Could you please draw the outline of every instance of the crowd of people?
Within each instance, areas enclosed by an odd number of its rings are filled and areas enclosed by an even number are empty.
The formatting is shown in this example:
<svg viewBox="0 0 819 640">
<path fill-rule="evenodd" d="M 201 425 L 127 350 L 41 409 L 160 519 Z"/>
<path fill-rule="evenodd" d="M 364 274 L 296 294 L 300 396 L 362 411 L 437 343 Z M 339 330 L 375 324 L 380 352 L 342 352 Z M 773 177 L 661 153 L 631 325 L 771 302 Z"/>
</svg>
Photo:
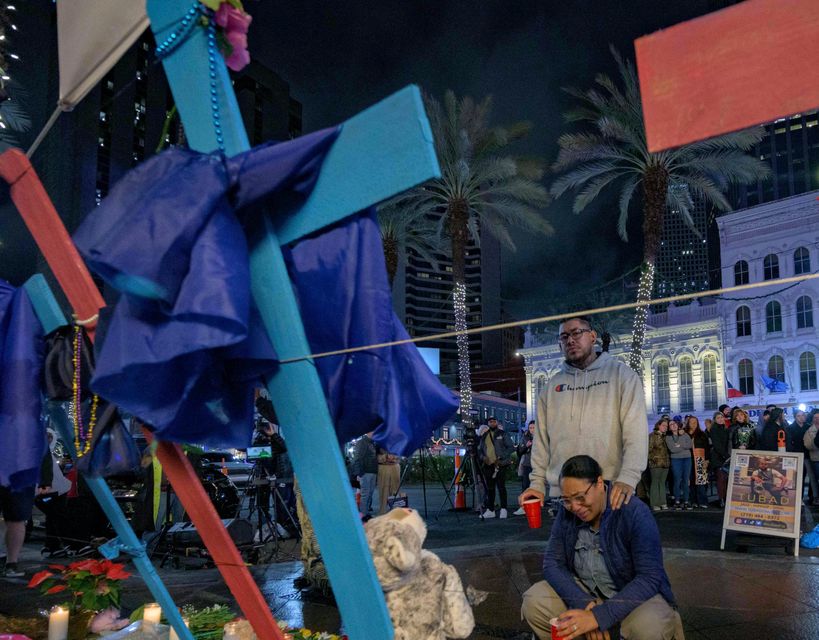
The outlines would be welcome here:
<svg viewBox="0 0 819 640">
<path fill-rule="evenodd" d="M 708 508 L 709 504 L 707 488 L 711 482 L 715 483 L 719 508 L 725 507 L 731 451 L 747 449 L 774 451 L 799 452 L 804 454 L 804 471 L 810 505 L 819 506 L 819 488 L 816 481 L 819 476 L 819 445 L 816 434 L 819 429 L 819 411 L 815 410 L 808 414 L 802 410 L 797 411 L 791 424 L 786 421 L 783 410 L 775 405 L 768 405 L 758 424 L 751 423 L 747 412 L 741 408 L 722 405 L 701 429 L 697 416 L 661 416 L 649 437 L 648 465 L 650 478 L 649 503 L 655 512 L 671 507 L 678 509 Z"/>
</svg>

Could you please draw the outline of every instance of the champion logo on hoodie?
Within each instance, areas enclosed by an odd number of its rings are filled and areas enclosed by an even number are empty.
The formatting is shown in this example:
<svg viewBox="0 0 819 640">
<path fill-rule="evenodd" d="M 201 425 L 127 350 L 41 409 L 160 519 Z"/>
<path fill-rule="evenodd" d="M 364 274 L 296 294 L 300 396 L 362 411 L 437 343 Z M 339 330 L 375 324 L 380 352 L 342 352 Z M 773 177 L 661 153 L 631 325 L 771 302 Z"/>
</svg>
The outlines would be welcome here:
<svg viewBox="0 0 819 640">
<path fill-rule="evenodd" d="M 608 384 L 610 382 L 607 380 L 600 381 L 596 381 L 586 386 L 573 386 L 569 384 L 560 384 L 555 387 L 555 392 L 572 391 L 580 391 L 590 389 L 597 386 L 602 385 Z"/>
</svg>

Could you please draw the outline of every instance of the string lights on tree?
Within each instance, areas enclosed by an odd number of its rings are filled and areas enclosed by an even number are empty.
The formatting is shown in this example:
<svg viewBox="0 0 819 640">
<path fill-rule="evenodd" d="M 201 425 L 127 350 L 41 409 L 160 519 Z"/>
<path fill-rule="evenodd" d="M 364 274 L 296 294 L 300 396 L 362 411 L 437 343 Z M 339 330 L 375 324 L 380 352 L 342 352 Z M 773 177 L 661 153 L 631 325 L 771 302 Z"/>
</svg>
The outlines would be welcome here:
<svg viewBox="0 0 819 640">
<path fill-rule="evenodd" d="M 633 327 L 633 340 L 632 349 L 629 355 L 629 366 L 642 377 L 643 369 L 643 347 L 648 311 L 648 305 L 638 306 L 635 312 L 635 317 Z M 653 263 L 645 263 L 643 267 L 639 283 L 637 301 L 640 302 L 650 300 L 655 276 L 655 268 Z"/>
<path fill-rule="evenodd" d="M 455 329 L 458 334 L 456 338 L 459 368 L 460 398 L 460 415 L 463 422 L 471 423 L 472 395 L 471 375 L 469 363 L 469 337 L 466 333 L 467 327 L 466 287 L 464 283 L 456 279 L 453 294 Z"/>
</svg>

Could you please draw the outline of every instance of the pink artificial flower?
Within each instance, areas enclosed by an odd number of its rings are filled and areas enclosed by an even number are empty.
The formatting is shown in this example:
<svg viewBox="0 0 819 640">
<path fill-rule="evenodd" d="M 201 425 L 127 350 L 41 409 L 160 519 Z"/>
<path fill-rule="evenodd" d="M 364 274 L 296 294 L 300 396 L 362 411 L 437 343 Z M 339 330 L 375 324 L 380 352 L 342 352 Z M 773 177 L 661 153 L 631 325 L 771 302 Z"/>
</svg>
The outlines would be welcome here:
<svg viewBox="0 0 819 640">
<path fill-rule="evenodd" d="M 239 71 L 250 62 L 250 58 L 247 48 L 247 33 L 252 18 L 249 14 L 234 7 L 229 2 L 223 2 L 215 13 L 214 18 L 216 22 L 222 29 L 226 40 L 232 48 L 230 55 L 226 56 L 226 63 L 229 68 L 235 71 Z"/>
</svg>

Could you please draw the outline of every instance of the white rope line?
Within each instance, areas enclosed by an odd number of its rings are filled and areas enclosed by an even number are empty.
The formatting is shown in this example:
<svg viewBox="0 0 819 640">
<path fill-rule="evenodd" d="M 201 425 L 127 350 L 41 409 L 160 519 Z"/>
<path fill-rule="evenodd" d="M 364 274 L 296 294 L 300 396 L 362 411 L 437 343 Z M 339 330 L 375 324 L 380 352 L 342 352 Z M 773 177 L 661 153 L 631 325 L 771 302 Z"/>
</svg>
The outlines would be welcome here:
<svg viewBox="0 0 819 640">
<path fill-rule="evenodd" d="M 556 321 L 577 316 L 589 316 L 649 306 L 699 298 L 775 285 L 798 283 L 819 278 L 819 272 L 769 281 L 740 285 L 649 300 L 642 302 L 634 302 L 591 309 L 581 310 L 473 328 L 462 331 L 452 331 L 394 341 L 347 348 L 279 360 L 281 364 L 285 364 L 327 357 L 391 347 L 404 344 L 424 342 L 454 337 L 461 335 L 469 335 L 510 328 Z"/>
</svg>

